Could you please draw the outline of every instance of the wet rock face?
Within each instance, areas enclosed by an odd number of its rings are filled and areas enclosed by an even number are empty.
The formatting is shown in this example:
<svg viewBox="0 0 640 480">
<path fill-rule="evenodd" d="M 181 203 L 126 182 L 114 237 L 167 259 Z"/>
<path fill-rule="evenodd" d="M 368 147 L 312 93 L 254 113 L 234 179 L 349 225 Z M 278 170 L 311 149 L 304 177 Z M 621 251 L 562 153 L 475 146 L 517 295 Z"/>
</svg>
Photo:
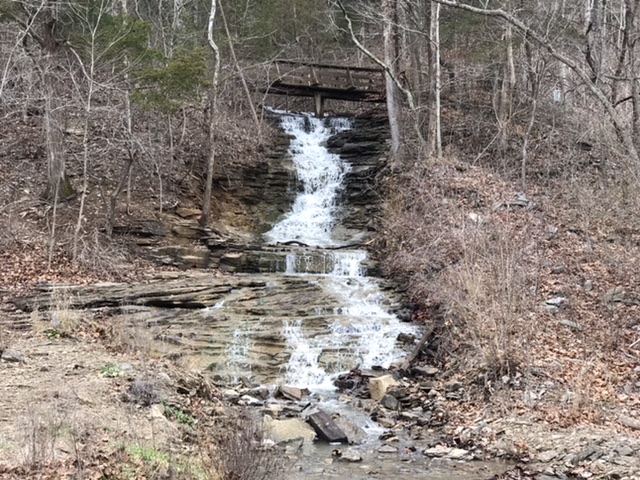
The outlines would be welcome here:
<svg viewBox="0 0 640 480">
<path fill-rule="evenodd" d="M 386 143 L 389 136 L 388 123 L 385 116 L 368 116 L 354 119 L 352 129 L 337 134 L 330 138 L 327 143 L 330 152 L 339 155 L 350 164 L 351 168 L 346 176 L 344 189 L 339 200 L 340 204 L 346 205 L 340 223 L 349 230 L 360 231 L 372 230 L 374 226 L 372 220 L 375 216 L 379 207 L 379 196 L 376 185 L 378 181 L 385 164 L 383 156 L 387 149 Z"/>
<path fill-rule="evenodd" d="M 277 129 L 276 137 L 271 145 L 257 162 L 219 170 L 216 178 L 214 191 L 217 222 L 234 230 L 253 235 L 255 241 L 260 241 L 260 235 L 269 230 L 279 218 L 290 210 L 300 187 L 293 162 L 288 152 L 290 139 L 281 129 Z M 331 137 L 326 143 L 330 152 L 339 155 L 350 164 L 351 169 L 346 176 L 345 185 L 338 199 L 339 204 L 344 206 L 342 215 L 338 222 L 346 232 L 339 236 L 348 239 L 360 232 L 374 229 L 372 219 L 378 210 L 379 196 L 376 192 L 376 182 L 384 166 L 383 155 L 389 135 L 386 116 L 369 116 L 354 119 L 352 128 Z M 279 119 L 274 116 L 268 120 L 274 125 L 278 125 Z"/>
<path fill-rule="evenodd" d="M 266 148 L 259 159 L 246 165 L 238 165 L 219 169 L 214 180 L 214 206 L 217 223 L 230 227 L 231 231 L 237 230 L 257 237 L 268 230 L 282 214 L 290 210 L 297 192 L 297 179 L 294 165 L 287 151 L 291 139 L 280 129 L 276 129 L 270 146 Z M 273 125 L 278 125 L 278 119 L 276 117 L 266 119 Z"/>
</svg>

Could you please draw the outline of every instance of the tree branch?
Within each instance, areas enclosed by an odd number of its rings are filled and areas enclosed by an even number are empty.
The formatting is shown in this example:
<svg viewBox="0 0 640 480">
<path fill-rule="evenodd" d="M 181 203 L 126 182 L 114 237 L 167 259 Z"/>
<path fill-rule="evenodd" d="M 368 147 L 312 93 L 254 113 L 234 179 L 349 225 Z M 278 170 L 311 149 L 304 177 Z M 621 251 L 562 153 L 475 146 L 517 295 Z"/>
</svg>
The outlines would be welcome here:
<svg viewBox="0 0 640 480">
<path fill-rule="evenodd" d="M 597 87 L 590 75 L 581 68 L 575 60 L 560 52 L 546 39 L 515 16 L 501 9 L 488 9 L 476 7 L 453 0 L 432 0 L 443 5 L 456 8 L 481 15 L 500 18 L 509 23 L 548 52 L 554 58 L 568 67 L 583 81 L 586 86 L 598 100 L 604 108 L 609 116 L 620 139 L 628 153 L 636 163 L 636 169 L 640 168 L 640 158 L 630 131 L 624 120 L 617 113 L 614 106 L 602 90 Z"/>
<path fill-rule="evenodd" d="M 335 2 L 341 10 L 346 21 L 351 38 L 355 45 L 367 56 L 384 70 L 387 75 L 391 78 L 396 87 L 400 90 L 405 97 L 409 106 L 412 111 L 416 111 L 416 108 L 412 93 L 406 88 L 402 84 L 396 75 L 392 71 L 389 65 L 380 59 L 372 52 L 363 45 L 357 38 L 353 29 L 353 25 L 351 19 L 346 10 L 341 0 L 335 0 Z"/>
</svg>

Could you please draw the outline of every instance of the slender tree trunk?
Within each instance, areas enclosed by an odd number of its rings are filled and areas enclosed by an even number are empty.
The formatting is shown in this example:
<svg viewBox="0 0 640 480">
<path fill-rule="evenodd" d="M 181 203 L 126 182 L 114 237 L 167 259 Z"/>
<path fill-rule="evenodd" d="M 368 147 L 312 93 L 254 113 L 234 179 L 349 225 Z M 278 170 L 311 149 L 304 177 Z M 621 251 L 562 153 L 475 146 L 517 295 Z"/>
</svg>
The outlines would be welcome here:
<svg viewBox="0 0 640 480">
<path fill-rule="evenodd" d="M 431 59 L 432 63 L 431 68 L 431 107 L 429 135 L 429 155 L 434 155 L 438 158 L 442 158 L 442 109 L 440 105 L 440 98 L 442 90 L 442 69 L 440 65 L 440 3 L 431 3 L 431 23 L 430 27 L 431 35 L 431 46 L 432 50 Z"/>
<path fill-rule="evenodd" d="M 74 262 L 77 260 L 78 252 L 78 244 L 79 238 L 82 228 L 84 209 L 88 187 L 88 174 L 90 127 L 90 122 L 92 111 L 92 103 L 94 91 L 94 56 L 92 53 L 88 75 L 88 89 L 85 107 L 85 117 L 83 137 L 83 184 L 77 221 L 74 233 L 73 241 L 72 258 Z"/>
<path fill-rule="evenodd" d="M 506 152 L 509 136 L 509 126 L 512 114 L 513 89 L 516 81 L 515 68 L 513 50 L 512 29 L 511 25 L 507 25 L 504 36 L 506 44 L 506 57 L 503 71 L 501 87 L 497 113 L 499 129 L 498 143 L 501 153 Z M 528 66 L 532 69 L 532 65 Z"/>
<path fill-rule="evenodd" d="M 397 79 L 397 64 L 396 59 L 397 45 L 396 16 L 397 0 L 382 0 L 383 28 L 384 62 L 388 69 L 385 73 L 386 95 L 387 106 L 391 138 L 391 163 L 392 167 L 397 168 L 400 166 L 402 153 L 402 124 L 401 107 L 399 99 L 398 90 L 393 80 L 394 75 Z"/>
<path fill-rule="evenodd" d="M 215 126 L 218 80 L 220 68 L 220 52 L 214 37 L 217 0 L 211 0 L 210 14 L 208 24 L 208 41 L 210 46 L 214 53 L 215 60 L 212 84 L 210 96 L 209 114 L 209 155 L 202 212 L 199 222 L 202 226 L 208 225 L 210 220 L 211 210 L 213 176 L 216 156 L 215 147 Z"/>
<path fill-rule="evenodd" d="M 258 117 L 246 79 L 236 56 L 235 50 L 224 12 L 221 2 L 220 7 L 220 13 L 228 40 L 230 52 L 236 69 L 240 77 L 244 92 L 247 98 L 247 101 L 255 123 L 257 131 L 257 136 L 261 137 L 261 123 Z"/>
</svg>

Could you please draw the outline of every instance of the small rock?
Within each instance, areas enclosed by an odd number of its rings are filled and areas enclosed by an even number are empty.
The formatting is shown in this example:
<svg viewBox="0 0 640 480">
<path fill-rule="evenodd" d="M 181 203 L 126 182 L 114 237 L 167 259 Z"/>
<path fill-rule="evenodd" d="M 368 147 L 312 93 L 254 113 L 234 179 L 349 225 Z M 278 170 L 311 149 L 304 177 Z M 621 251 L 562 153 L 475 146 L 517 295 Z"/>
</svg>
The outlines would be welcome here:
<svg viewBox="0 0 640 480">
<path fill-rule="evenodd" d="M 636 452 L 630 447 L 625 445 L 620 447 L 616 449 L 619 455 L 624 456 L 631 456 Z"/>
<path fill-rule="evenodd" d="M 224 399 L 233 402 L 237 401 L 239 399 L 240 395 L 237 391 L 229 389 L 230 390 L 225 390 L 222 395 Z"/>
<path fill-rule="evenodd" d="M 378 449 L 379 454 L 380 453 L 387 454 L 397 453 L 398 452 L 398 448 L 390 445 L 384 445 Z"/>
<path fill-rule="evenodd" d="M 257 406 L 264 405 L 262 401 L 256 398 L 249 395 L 243 395 L 239 400 L 239 404 L 247 406 Z"/>
<path fill-rule="evenodd" d="M 554 306 L 560 309 L 566 308 L 568 306 L 567 302 L 567 298 L 563 296 L 558 296 L 553 298 L 546 300 L 545 304 L 547 305 Z"/>
<path fill-rule="evenodd" d="M 597 447 L 592 445 L 585 448 L 571 458 L 570 463 L 576 465 L 583 461 L 589 459 L 594 460 L 602 456 L 603 452 Z"/>
<path fill-rule="evenodd" d="M 163 372 L 159 372 L 157 375 L 158 379 L 159 380 L 168 385 L 169 384 L 171 383 L 171 379 L 169 375 L 167 373 Z"/>
<path fill-rule="evenodd" d="M 434 367 L 428 366 L 420 366 L 412 368 L 412 373 L 415 375 L 429 376 L 430 377 L 437 375 L 439 373 L 439 369 Z"/>
<path fill-rule="evenodd" d="M 425 456 L 434 457 L 442 457 L 446 456 L 450 454 L 452 450 L 452 448 L 440 445 L 436 445 L 438 446 L 432 448 L 426 449 L 422 452 Z"/>
<path fill-rule="evenodd" d="M 377 420 L 378 423 L 385 428 L 389 428 L 390 429 L 395 427 L 397 423 L 393 420 L 389 418 L 385 417 L 378 417 Z"/>
<path fill-rule="evenodd" d="M 399 385 L 393 385 L 388 388 L 386 394 L 387 394 L 394 397 L 399 400 L 406 398 L 408 395 L 407 388 L 403 386 Z"/>
<path fill-rule="evenodd" d="M 554 450 L 547 450 L 537 455 L 537 460 L 544 463 L 548 463 L 549 462 L 558 456 L 558 452 Z"/>
<path fill-rule="evenodd" d="M 466 450 L 457 448 L 453 448 L 446 456 L 451 459 L 461 459 L 469 456 L 469 452 Z"/>
<path fill-rule="evenodd" d="M 586 280 L 583 286 L 583 290 L 586 292 L 589 292 L 593 290 L 593 281 L 589 280 Z"/>
<path fill-rule="evenodd" d="M 460 390 L 464 387 L 463 383 L 457 380 L 452 380 L 448 382 L 447 382 L 445 386 L 445 391 L 448 392 L 456 392 Z"/>
<path fill-rule="evenodd" d="M 582 327 L 578 324 L 574 322 L 567 320 L 561 320 L 559 323 L 564 326 L 572 330 L 581 331 L 582 331 Z"/>
<path fill-rule="evenodd" d="M 10 363 L 20 363 L 24 362 L 24 357 L 19 352 L 12 350 L 7 350 L 2 352 L 1 359 L 2 361 Z"/>
<path fill-rule="evenodd" d="M 614 303 L 620 303 L 624 301 L 626 293 L 622 286 L 616 286 L 608 291 L 603 295 L 602 300 L 603 304 L 610 306 Z"/>
<path fill-rule="evenodd" d="M 257 387 L 250 390 L 249 393 L 250 395 L 260 399 L 265 400 L 269 397 L 269 391 L 267 387 L 261 386 L 262 387 Z"/>
<path fill-rule="evenodd" d="M 279 417 L 281 414 L 283 410 L 283 406 L 279 404 L 267 404 L 264 408 L 264 413 L 265 413 L 272 416 L 273 417 Z"/>
<path fill-rule="evenodd" d="M 159 404 L 154 404 L 150 409 L 150 418 L 154 419 L 161 418 L 166 418 L 164 414 L 165 409 L 163 405 Z"/>
<path fill-rule="evenodd" d="M 397 341 L 402 343 L 411 345 L 415 343 L 416 338 L 415 335 L 407 333 L 400 333 L 397 337 Z"/>
<path fill-rule="evenodd" d="M 400 403 L 397 398 L 391 395 L 387 394 L 380 400 L 380 404 L 384 407 L 388 409 L 394 411 L 399 409 Z"/>
<path fill-rule="evenodd" d="M 305 389 L 304 390 L 296 387 L 284 386 L 279 386 L 277 390 L 274 395 L 275 397 L 281 396 L 289 400 L 296 401 L 300 401 L 304 396 L 308 395 L 309 391 Z"/>
<path fill-rule="evenodd" d="M 334 450 L 333 456 L 339 461 L 346 462 L 354 463 L 361 462 L 363 459 L 359 452 L 351 448 L 349 448 L 343 451 L 338 450 Z"/>
</svg>

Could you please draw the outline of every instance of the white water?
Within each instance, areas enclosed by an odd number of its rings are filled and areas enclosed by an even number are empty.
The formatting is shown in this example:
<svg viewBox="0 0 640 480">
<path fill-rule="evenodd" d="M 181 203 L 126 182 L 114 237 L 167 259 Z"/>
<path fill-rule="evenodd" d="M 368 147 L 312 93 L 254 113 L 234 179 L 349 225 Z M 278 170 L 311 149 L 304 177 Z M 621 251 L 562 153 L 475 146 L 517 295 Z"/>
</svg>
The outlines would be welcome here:
<svg viewBox="0 0 640 480">
<path fill-rule="evenodd" d="M 335 245 L 330 235 L 336 219 L 336 200 L 345 175 L 350 167 L 337 155 L 329 153 L 323 144 L 331 135 L 350 128 L 350 122 L 344 118 L 319 119 L 307 114 L 296 115 L 281 113 L 281 124 L 286 133 L 293 135 L 289 150 L 297 170 L 297 174 L 304 190 L 296 198 L 291 212 L 264 235 L 272 243 L 291 241 L 299 241 L 308 245 L 325 246 Z"/>
<path fill-rule="evenodd" d="M 286 275 L 316 275 L 324 291 L 335 299 L 336 305 L 324 333 L 308 338 L 305 334 L 304 321 L 285 322 L 284 332 L 290 357 L 283 381 L 287 384 L 316 389 L 331 389 L 333 377 L 340 372 L 355 368 L 370 368 L 377 365 L 387 368 L 399 353 L 396 349 L 396 339 L 399 333 L 410 331 L 411 327 L 402 323 L 384 308 L 385 298 L 375 280 L 366 277 L 363 262 L 368 258 L 365 250 L 344 251 L 312 251 L 306 254 L 290 253 L 286 258 Z M 289 150 L 304 188 L 295 201 L 292 210 L 264 236 L 268 241 L 282 243 L 294 240 L 310 246 L 324 247 L 337 245 L 332 236 L 332 229 L 336 225 L 339 209 L 336 200 L 350 166 L 336 155 L 329 153 L 324 145 L 331 135 L 350 128 L 348 119 L 331 118 L 323 120 L 304 114 L 295 115 L 281 112 L 282 125 L 286 132 L 294 137 Z M 332 352 L 331 361 L 323 361 L 323 355 Z"/>
</svg>

